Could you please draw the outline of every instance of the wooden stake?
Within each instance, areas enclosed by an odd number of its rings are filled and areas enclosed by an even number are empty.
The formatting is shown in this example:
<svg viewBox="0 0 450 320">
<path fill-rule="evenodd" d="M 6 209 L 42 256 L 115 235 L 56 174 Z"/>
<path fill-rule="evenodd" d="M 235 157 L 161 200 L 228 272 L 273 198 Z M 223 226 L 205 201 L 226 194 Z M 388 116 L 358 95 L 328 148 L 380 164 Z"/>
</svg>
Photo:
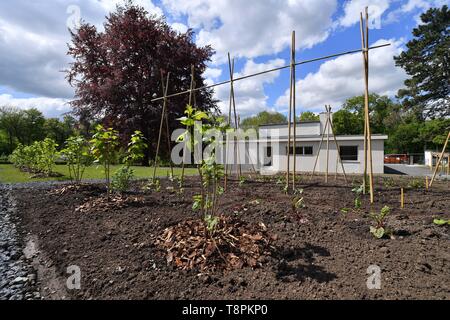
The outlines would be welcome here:
<svg viewBox="0 0 450 320">
<path fill-rule="evenodd" d="M 288 135 L 287 154 L 287 158 L 286 179 L 286 187 L 287 191 L 289 189 L 290 181 L 290 161 L 291 137 L 292 133 L 291 132 L 292 110 L 292 106 L 293 90 L 292 91 L 293 83 L 293 69 L 292 62 L 291 60 L 290 75 L 290 98 L 289 102 L 288 123 Z M 295 152 L 295 146 L 293 146 L 293 155 Z M 291 49 L 291 57 L 292 55 L 292 47 Z M 294 160 L 295 162 L 295 157 Z"/>
<path fill-rule="evenodd" d="M 366 12 L 365 27 L 365 38 L 363 31 L 361 36 L 363 53 L 364 78 L 365 90 L 365 126 L 367 134 L 367 151 L 368 155 L 365 166 L 366 166 L 368 160 L 369 175 L 370 189 L 370 201 L 372 205 L 374 202 L 374 197 L 373 174 L 372 152 L 371 135 L 370 125 L 369 104 L 369 62 L 368 47 L 369 39 L 368 16 L 368 9 L 366 6 L 365 14 Z M 360 29 L 363 30 L 362 15 L 361 13 L 360 25 Z"/>
<path fill-rule="evenodd" d="M 156 173 L 158 162 L 159 153 L 162 134 L 164 123 L 165 114 L 167 103 L 167 98 L 163 100 L 163 109 L 162 111 L 160 125 L 159 134 L 156 153 L 154 165 L 153 180 L 154 183 L 156 179 Z M 163 92 L 165 98 L 166 96 L 167 97 L 168 90 L 169 85 L 170 71 L 167 75 L 166 82 L 165 90 Z M 162 74 L 161 80 L 163 84 L 164 82 L 164 78 Z M 163 85 L 164 88 L 164 83 Z"/>
<path fill-rule="evenodd" d="M 328 125 L 328 116 L 324 127 L 321 133 L 322 137 L 321 136 L 321 141 L 319 145 L 318 151 L 316 157 L 313 169 L 311 176 L 311 180 L 313 176 L 314 176 L 317 165 L 317 164 L 322 147 L 324 141 L 325 135 L 326 130 Z"/>
<path fill-rule="evenodd" d="M 195 66 L 193 65 L 191 65 L 191 75 L 190 90 L 188 103 L 191 107 L 192 105 L 192 100 L 194 92 L 193 93 L 195 81 Z M 185 171 L 185 167 L 186 147 L 186 143 L 185 146 L 183 150 L 183 160 L 182 165 L 181 182 L 182 187 L 184 184 Z"/>
<path fill-rule="evenodd" d="M 327 125 L 326 131 L 327 137 L 327 144 L 326 163 L 326 167 L 325 182 L 328 183 L 329 165 L 329 155 L 330 147 L 329 130 L 329 126 Z M 327 106 L 325 106 L 327 114 L 327 122 L 329 125 L 330 119 L 330 114 L 329 107 Z"/>
<path fill-rule="evenodd" d="M 292 84 L 291 88 L 292 94 L 293 121 L 293 146 L 294 144 L 293 156 L 294 160 L 293 161 L 293 189 L 295 192 L 296 184 L 296 164 L 297 160 L 296 153 L 296 121 L 297 123 L 296 116 L 296 69 L 295 65 L 296 61 L 295 46 L 296 46 L 295 37 L 295 31 L 293 31 L 292 34 L 291 56 Z"/>
<path fill-rule="evenodd" d="M 441 154 L 440 155 L 435 169 L 431 180 L 429 186 L 431 188 L 435 179 L 439 166 L 445 153 L 445 151 L 447 147 L 450 137 L 450 130 L 448 134 L 448 135 L 444 144 L 444 146 Z"/>
<path fill-rule="evenodd" d="M 231 58 L 230 53 L 228 53 L 229 68 L 230 76 L 230 89 L 231 99 L 233 110 L 234 116 L 235 126 L 236 132 L 239 128 L 239 125 L 236 111 L 236 107 L 234 89 L 234 58 L 232 61 Z M 237 174 L 239 180 L 240 179 L 242 175 L 242 170 L 240 162 L 239 145 L 239 141 L 240 140 L 236 139 L 238 141 L 235 141 L 234 146 L 236 152 L 238 164 L 238 170 Z"/>
<path fill-rule="evenodd" d="M 168 113 L 169 105 L 167 100 L 165 111 L 164 113 L 166 129 L 167 145 L 169 153 L 171 152 L 171 140 L 170 133 L 168 117 L 169 119 L 169 111 Z M 174 175 L 174 171 L 173 167 L 172 162 L 170 159 L 169 162 L 171 172 L 171 176 L 173 179 Z M 163 92 L 166 92 L 166 89 L 164 85 L 164 82 L 162 82 L 162 88 Z M 168 81 L 166 85 L 167 87 L 168 85 Z"/>
<path fill-rule="evenodd" d="M 404 209 L 404 190 L 405 189 L 401 188 L 401 208 Z"/>
<path fill-rule="evenodd" d="M 333 136 L 337 151 L 337 157 L 338 155 L 339 162 L 341 165 L 342 170 L 346 184 L 348 184 L 348 182 L 344 165 L 342 161 L 341 155 L 340 152 L 340 147 L 336 138 L 332 120 L 330 116 L 329 123 L 329 124 L 331 128 L 331 132 L 332 136 Z M 330 108 L 330 113 L 331 111 L 331 106 Z"/>
<path fill-rule="evenodd" d="M 425 176 L 425 185 L 427 192 L 429 189 L 429 180 L 428 176 Z"/>
</svg>

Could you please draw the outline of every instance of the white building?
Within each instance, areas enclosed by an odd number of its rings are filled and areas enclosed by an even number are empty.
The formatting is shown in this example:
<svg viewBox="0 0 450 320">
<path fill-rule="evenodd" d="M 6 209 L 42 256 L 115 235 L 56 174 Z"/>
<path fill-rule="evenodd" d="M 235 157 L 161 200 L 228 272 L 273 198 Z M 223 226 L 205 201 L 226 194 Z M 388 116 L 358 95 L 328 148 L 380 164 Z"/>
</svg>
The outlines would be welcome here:
<svg viewBox="0 0 450 320">
<path fill-rule="evenodd" d="M 252 139 L 246 143 L 240 143 L 239 154 L 242 163 L 248 164 L 243 166 L 243 170 L 248 171 L 253 167 L 262 174 L 273 174 L 286 171 L 287 164 L 288 124 L 264 125 L 260 127 L 257 142 L 257 148 L 251 146 Z M 316 172 L 326 172 L 327 164 L 327 134 L 325 133 L 321 149 L 319 149 L 326 122 L 327 113 L 322 113 L 319 121 L 303 121 L 296 124 L 296 172 L 312 172 L 318 152 L 319 156 L 316 167 Z M 355 174 L 362 174 L 364 170 L 364 135 L 337 135 L 336 139 L 339 146 L 343 165 L 346 173 Z M 384 135 L 372 134 L 373 174 L 384 174 L 384 142 L 388 137 Z M 342 173 L 341 165 L 338 161 L 338 152 L 330 129 L 329 142 L 328 173 Z M 290 170 L 292 170 L 294 158 L 292 145 L 290 154 Z"/>
</svg>

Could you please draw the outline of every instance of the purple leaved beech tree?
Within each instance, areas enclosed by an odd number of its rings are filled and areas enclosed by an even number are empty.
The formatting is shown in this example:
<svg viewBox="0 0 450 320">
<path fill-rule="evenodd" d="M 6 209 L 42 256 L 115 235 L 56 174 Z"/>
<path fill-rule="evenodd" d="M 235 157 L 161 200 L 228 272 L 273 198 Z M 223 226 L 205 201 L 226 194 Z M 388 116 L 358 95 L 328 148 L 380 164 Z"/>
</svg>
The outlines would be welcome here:
<svg viewBox="0 0 450 320">
<path fill-rule="evenodd" d="M 206 85 L 202 76 L 214 52 L 210 46 L 197 47 L 193 39 L 193 32 L 179 33 L 171 29 L 164 19 L 150 15 L 141 7 L 129 3 L 119 7 L 105 19 L 104 32 L 99 32 L 95 26 L 83 22 L 79 29 L 71 33 L 72 39 L 67 53 L 74 59 L 67 73 L 67 80 L 75 89 L 75 98 L 71 103 L 74 113 L 84 120 L 99 121 L 120 131 L 123 141 L 129 140 L 130 135 L 136 130 L 140 130 L 148 141 L 149 147 L 146 151 L 143 163 L 148 164 L 149 159 L 154 156 L 158 136 L 160 119 L 162 110 L 162 101 L 152 102 L 153 98 L 163 96 L 161 71 L 165 76 L 170 72 L 169 94 L 190 89 L 191 65 L 195 65 L 195 79 L 197 88 Z M 188 94 L 169 99 L 169 125 L 172 132 L 177 126 L 177 118 L 182 117 L 185 107 L 188 102 Z M 211 90 L 203 90 L 196 93 L 196 100 L 199 110 L 212 111 L 218 110 Z M 170 156 L 165 143 L 162 143 L 162 152 L 165 157 Z M 168 140 L 163 136 L 163 142 Z"/>
</svg>

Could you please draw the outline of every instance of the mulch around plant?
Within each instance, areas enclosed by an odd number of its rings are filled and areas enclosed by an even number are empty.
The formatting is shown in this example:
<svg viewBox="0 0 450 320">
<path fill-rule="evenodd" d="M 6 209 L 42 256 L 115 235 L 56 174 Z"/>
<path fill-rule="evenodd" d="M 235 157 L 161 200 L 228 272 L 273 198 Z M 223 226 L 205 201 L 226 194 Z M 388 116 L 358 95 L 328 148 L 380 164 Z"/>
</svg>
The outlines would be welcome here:
<svg viewBox="0 0 450 320">
<path fill-rule="evenodd" d="M 67 278 L 66 267 L 73 265 L 79 266 L 82 274 L 81 290 L 69 291 L 70 298 L 77 299 L 450 299 L 450 227 L 433 225 L 434 217 L 450 219 L 450 182 L 437 182 L 429 192 L 422 189 L 405 189 L 405 209 L 400 209 L 400 188 L 377 185 L 374 206 L 369 205 L 368 196 L 363 196 L 361 209 L 344 212 L 340 209 L 354 207 L 354 193 L 340 180 L 325 184 L 320 177 L 302 185 L 305 208 L 294 211 L 292 207 L 293 196 L 286 195 L 275 181 L 251 180 L 240 186 L 238 182 L 230 182 L 227 193 L 221 198 L 220 212 L 222 219 L 217 237 L 199 237 L 206 232 L 199 213 L 192 212 L 192 197 L 199 192 L 195 178 L 188 178 L 184 194 L 177 193 L 172 182 L 163 179 L 161 192 L 143 191 L 138 181 L 127 194 L 106 199 L 104 186 L 92 184 L 73 187 L 59 186 L 45 188 L 16 190 L 14 194 L 23 223 L 22 230 L 38 238 L 40 250 L 50 257 L 62 280 Z M 385 204 L 392 209 L 386 224 L 395 232 L 392 239 L 374 239 L 369 232 L 371 221 L 368 216 L 369 211 L 378 212 Z M 375 264 L 381 268 L 381 290 L 367 289 L 368 268 Z M 53 296 L 42 287 L 41 291 L 47 299 Z"/>
</svg>

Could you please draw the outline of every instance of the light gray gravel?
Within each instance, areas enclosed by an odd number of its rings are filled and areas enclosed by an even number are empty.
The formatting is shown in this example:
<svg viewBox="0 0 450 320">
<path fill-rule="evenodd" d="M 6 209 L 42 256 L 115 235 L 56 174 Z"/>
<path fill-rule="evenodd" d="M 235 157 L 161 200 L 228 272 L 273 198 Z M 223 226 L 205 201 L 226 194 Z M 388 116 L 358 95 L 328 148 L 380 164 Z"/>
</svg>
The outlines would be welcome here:
<svg viewBox="0 0 450 320">
<path fill-rule="evenodd" d="M 20 240 L 19 232 L 16 225 L 21 222 L 16 213 L 16 205 L 12 195 L 12 186 L 8 185 L 0 184 L 0 300 L 33 300 L 41 298 L 36 285 L 37 278 L 36 273 L 31 264 L 25 257 L 23 253 L 23 245 Z"/>
</svg>

